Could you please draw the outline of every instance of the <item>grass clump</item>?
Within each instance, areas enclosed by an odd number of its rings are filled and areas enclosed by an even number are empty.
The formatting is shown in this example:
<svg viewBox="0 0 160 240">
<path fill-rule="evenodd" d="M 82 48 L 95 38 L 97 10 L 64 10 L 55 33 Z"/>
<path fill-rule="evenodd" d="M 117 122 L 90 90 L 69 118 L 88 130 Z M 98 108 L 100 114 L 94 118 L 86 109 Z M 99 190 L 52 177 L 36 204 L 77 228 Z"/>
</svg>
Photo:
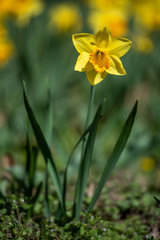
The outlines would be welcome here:
<svg viewBox="0 0 160 240">
<path fill-rule="evenodd" d="M 86 195 L 84 203 L 85 207 L 81 214 L 80 220 L 73 219 L 73 220 L 64 225 L 58 225 L 55 221 L 55 217 L 51 217 L 48 219 L 44 217 L 43 208 L 43 191 L 41 194 L 33 208 L 31 201 L 26 197 L 24 195 L 23 191 L 15 193 L 11 192 L 16 189 L 9 187 L 5 196 L 1 195 L 0 206 L 0 239 L 4 240 L 13 239 L 19 239 L 17 240 L 25 239 L 44 240 L 42 239 L 69 240 L 116 240 L 159 240 L 159 227 L 158 223 L 160 218 L 160 210 L 152 195 L 151 188 L 150 186 L 143 187 L 140 183 L 136 183 L 135 180 L 127 188 L 127 176 L 120 178 L 123 184 L 117 185 L 119 174 L 118 177 L 113 176 L 109 182 L 110 188 L 105 188 L 102 195 L 97 203 L 93 212 L 89 213 L 84 210 L 87 209 L 88 201 L 88 196 Z M 51 203 L 57 204 L 55 193 L 52 192 L 50 198 Z M 55 216 L 56 209 L 53 208 L 52 216 Z M 34 214 L 30 215 L 30 209 L 32 209 Z M 68 205 L 71 205 L 71 200 L 68 200 Z M 68 215 L 70 215 L 70 210 L 68 210 Z M 117 200 L 114 200 L 115 196 Z"/>
</svg>

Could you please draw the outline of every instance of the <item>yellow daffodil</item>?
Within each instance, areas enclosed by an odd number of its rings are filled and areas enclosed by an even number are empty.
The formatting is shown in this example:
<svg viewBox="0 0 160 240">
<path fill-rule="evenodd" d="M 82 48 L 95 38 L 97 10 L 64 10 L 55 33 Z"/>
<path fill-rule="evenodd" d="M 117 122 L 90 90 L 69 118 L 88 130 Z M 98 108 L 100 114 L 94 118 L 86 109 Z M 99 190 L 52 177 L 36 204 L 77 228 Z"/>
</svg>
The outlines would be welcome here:
<svg viewBox="0 0 160 240">
<path fill-rule="evenodd" d="M 91 11 L 88 17 L 88 20 L 89 26 L 95 31 L 93 32 L 97 32 L 97 30 L 102 28 L 107 25 L 111 31 L 112 32 L 112 36 L 117 37 L 119 37 L 125 34 L 127 34 L 126 33 L 128 29 L 128 18 L 126 12 L 123 10 L 112 8 L 114 9 L 108 10 L 101 10 Z"/>
<path fill-rule="evenodd" d="M 13 45 L 10 40 L 9 41 L 7 34 L 8 36 L 7 31 L 3 23 L 1 21 L 0 24 L 0 66 L 2 66 L 6 64 L 11 57 L 13 53 Z"/>
<path fill-rule="evenodd" d="M 3 37 L 4 39 L 7 35 L 7 31 L 3 23 L 0 22 L 0 41 Z"/>
<path fill-rule="evenodd" d="M 44 6 L 42 1 L 40 0 L 0 0 L 0 16 L 2 19 L 8 16 L 13 16 L 16 20 L 19 25 L 23 26 L 27 24 L 31 18 L 32 16 L 36 16 L 40 14 L 42 11 Z"/>
<path fill-rule="evenodd" d="M 0 17 L 2 18 L 6 15 L 8 15 L 11 11 L 13 4 L 14 3 L 10 0 L 0 0 Z"/>
<path fill-rule="evenodd" d="M 128 1 L 126 0 L 120 0 L 122 1 L 116 0 L 88 0 L 88 2 L 89 6 L 93 9 L 102 10 L 111 8 L 115 7 L 122 8 L 126 7 L 127 4 L 128 6 Z"/>
<path fill-rule="evenodd" d="M 146 172 L 150 171 L 154 169 L 156 164 L 155 159 L 151 157 L 145 157 L 141 159 L 140 164 L 141 169 Z"/>
<path fill-rule="evenodd" d="M 153 43 L 149 36 L 148 36 L 144 34 L 142 35 L 136 36 L 134 41 L 136 49 L 141 52 L 145 54 L 148 54 L 152 52 L 154 47 Z"/>
<path fill-rule="evenodd" d="M 68 32 L 79 31 L 82 25 L 82 20 L 80 12 L 77 6 L 73 4 L 67 4 L 64 3 L 53 6 L 53 7 L 50 12 L 50 19 L 49 26 L 50 24 L 50 29 L 56 29 L 57 32 L 61 33 Z"/>
<path fill-rule="evenodd" d="M 3 41 L 1 42 L 0 40 L 0 66 L 2 66 L 6 64 L 12 55 L 13 53 L 13 46 L 11 42 L 7 41 Z"/>
<path fill-rule="evenodd" d="M 134 4 L 133 8 L 135 16 L 135 20 L 137 21 L 137 24 L 141 25 L 148 30 L 152 31 L 160 29 L 160 1 L 158 0 L 151 1 L 147 0 L 143 0 L 142 2 L 138 0 L 136 4 Z"/>
<path fill-rule="evenodd" d="M 75 67 L 76 71 L 84 72 L 85 70 L 88 79 L 91 85 L 95 85 L 102 81 L 106 77 L 108 73 L 116 75 L 125 75 L 126 73 L 121 62 L 120 57 L 124 55 L 129 49 L 131 45 L 131 41 L 127 39 L 123 38 L 113 38 L 108 28 L 105 27 L 94 35 L 85 33 L 78 34 L 74 34 L 72 37 L 73 43 L 76 49 L 80 54 L 78 57 Z"/>
<path fill-rule="evenodd" d="M 37 16 L 43 11 L 44 7 L 43 2 L 40 0 L 14 0 L 15 4 L 13 8 L 13 13 L 17 21 L 18 25 L 23 26 L 27 25 L 32 17 Z"/>
</svg>

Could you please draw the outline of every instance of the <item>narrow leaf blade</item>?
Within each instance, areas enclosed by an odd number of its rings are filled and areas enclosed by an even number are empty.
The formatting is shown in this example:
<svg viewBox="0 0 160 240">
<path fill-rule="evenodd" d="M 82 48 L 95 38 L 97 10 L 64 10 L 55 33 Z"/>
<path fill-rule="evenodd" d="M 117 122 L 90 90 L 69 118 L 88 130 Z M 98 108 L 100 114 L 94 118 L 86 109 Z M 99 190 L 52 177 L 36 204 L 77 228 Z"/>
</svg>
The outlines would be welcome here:
<svg viewBox="0 0 160 240">
<path fill-rule="evenodd" d="M 159 199 L 155 196 L 153 196 L 159 206 L 160 206 L 160 199 Z"/>
<path fill-rule="evenodd" d="M 53 116 L 52 103 L 52 97 L 51 90 L 48 85 L 48 99 L 47 104 L 46 121 L 46 139 L 49 146 L 51 145 L 52 135 L 53 125 L 53 121 L 52 114 Z M 44 203 L 45 207 L 45 216 L 50 219 L 51 213 L 49 201 L 49 183 L 48 185 L 49 181 L 48 166 L 46 167 L 45 182 L 45 199 Z M 61 209 L 61 204 L 60 207 Z"/>
<path fill-rule="evenodd" d="M 32 109 L 27 99 L 26 92 L 25 94 L 25 90 L 23 87 L 23 94 L 25 107 L 31 124 L 32 128 L 39 146 L 43 156 L 46 162 L 49 166 L 49 171 L 51 175 L 52 180 L 55 186 L 62 208 L 63 208 L 62 191 L 62 187 L 59 174 L 55 163 L 52 157 L 52 155 L 49 148 L 47 143 L 45 139 L 41 129 L 35 117 Z"/>
<path fill-rule="evenodd" d="M 48 99 L 47 108 L 46 117 L 47 115 L 46 120 L 46 139 L 49 146 L 51 145 L 52 136 L 53 124 L 53 120 L 52 116 L 53 114 L 52 97 L 51 90 L 49 87 L 48 92 Z"/>
<path fill-rule="evenodd" d="M 38 198 L 42 190 L 43 184 L 43 182 L 40 182 L 36 190 L 36 192 L 32 201 L 33 201 L 33 205 L 34 205 Z"/>
<path fill-rule="evenodd" d="M 67 184 L 67 178 L 69 165 L 71 161 L 73 155 L 79 145 L 83 140 L 89 132 L 91 128 L 92 123 L 81 136 L 80 138 L 73 149 L 68 159 L 66 167 L 64 173 L 63 188 L 63 195 L 64 207 L 65 205 L 66 198 Z M 59 219 L 62 213 L 61 213 L 59 208 L 58 207 L 57 215 L 57 219 Z"/>
<path fill-rule="evenodd" d="M 128 117 L 126 122 L 122 130 L 114 148 L 110 157 L 104 169 L 103 173 L 97 186 L 96 190 L 90 203 L 88 207 L 88 211 L 91 211 L 99 196 L 104 186 L 115 166 L 119 158 L 125 147 L 131 131 L 135 118 L 137 111 L 138 102 L 137 100 L 131 112 Z"/>
<path fill-rule="evenodd" d="M 38 152 L 38 148 L 34 146 L 33 148 L 32 146 L 31 157 L 29 172 L 28 177 L 29 177 L 28 182 L 29 180 L 29 196 L 32 196 L 32 191 L 34 187 L 35 174 L 37 161 Z"/>
<path fill-rule="evenodd" d="M 79 219 L 81 209 L 84 195 L 84 193 L 87 181 L 89 170 L 91 163 L 92 156 L 95 139 L 99 121 L 101 117 L 102 110 L 104 101 L 99 105 L 99 106 L 95 116 L 92 124 L 91 127 L 86 145 L 83 158 L 82 159 L 80 165 L 78 179 L 76 188 L 76 192 L 75 196 L 73 212 L 73 218 L 75 218 Z"/>
</svg>

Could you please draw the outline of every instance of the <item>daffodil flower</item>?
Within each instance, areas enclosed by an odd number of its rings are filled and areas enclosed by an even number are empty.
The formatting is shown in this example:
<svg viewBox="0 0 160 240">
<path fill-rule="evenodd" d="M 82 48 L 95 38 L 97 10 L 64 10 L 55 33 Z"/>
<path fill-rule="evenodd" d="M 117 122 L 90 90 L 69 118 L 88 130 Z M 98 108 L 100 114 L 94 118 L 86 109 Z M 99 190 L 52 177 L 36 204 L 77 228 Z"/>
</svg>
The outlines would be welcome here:
<svg viewBox="0 0 160 240">
<path fill-rule="evenodd" d="M 105 27 L 94 35 L 86 33 L 74 34 L 72 37 L 73 43 L 76 49 L 80 54 L 75 65 L 75 71 L 86 72 L 87 78 L 91 85 L 95 85 L 102 81 L 106 77 L 108 73 L 116 75 L 125 75 L 126 73 L 121 62 L 120 57 L 124 55 L 129 49 L 131 45 L 131 41 L 127 39 L 123 38 L 113 38 L 108 28 Z"/>
</svg>

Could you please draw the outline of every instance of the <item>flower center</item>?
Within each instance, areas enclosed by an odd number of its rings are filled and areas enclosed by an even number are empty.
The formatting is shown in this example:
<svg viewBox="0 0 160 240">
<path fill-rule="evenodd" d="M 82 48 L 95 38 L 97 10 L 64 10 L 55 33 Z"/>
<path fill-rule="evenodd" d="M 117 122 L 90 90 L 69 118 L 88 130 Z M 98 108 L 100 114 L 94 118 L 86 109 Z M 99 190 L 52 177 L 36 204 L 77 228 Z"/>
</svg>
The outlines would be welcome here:
<svg viewBox="0 0 160 240">
<path fill-rule="evenodd" d="M 96 51 L 90 54 L 90 59 L 89 57 L 90 64 L 91 62 L 96 72 L 101 73 L 103 72 L 110 67 L 109 59 L 107 54 L 105 50 L 101 49 L 97 49 Z"/>
</svg>

